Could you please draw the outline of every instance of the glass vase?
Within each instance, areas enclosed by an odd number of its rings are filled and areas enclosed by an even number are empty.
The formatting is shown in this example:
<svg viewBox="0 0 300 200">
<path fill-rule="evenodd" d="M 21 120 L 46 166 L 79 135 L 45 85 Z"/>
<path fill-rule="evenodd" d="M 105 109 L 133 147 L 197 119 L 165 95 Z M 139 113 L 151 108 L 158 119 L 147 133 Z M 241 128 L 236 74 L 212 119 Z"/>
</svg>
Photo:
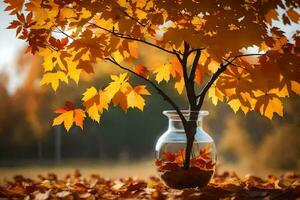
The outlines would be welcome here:
<svg viewBox="0 0 300 200">
<path fill-rule="evenodd" d="M 216 158 L 216 150 L 214 141 L 203 129 L 202 124 L 203 118 L 209 114 L 208 111 L 203 111 L 197 112 L 198 118 L 194 120 L 197 124 L 196 132 L 194 137 L 194 141 L 192 147 L 190 159 L 190 165 L 188 169 L 184 169 L 185 151 L 187 142 L 187 138 L 185 132 L 182 121 L 176 111 L 169 110 L 171 111 L 164 111 L 163 114 L 168 117 L 169 121 L 168 129 L 161 135 L 156 144 L 155 150 L 156 152 L 156 166 L 161 178 L 167 186 L 177 189 L 203 187 L 207 185 L 212 177 L 215 170 Z M 185 118 L 189 120 L 190 111 L 184 110 L 182 112 Z"/>
</svg>

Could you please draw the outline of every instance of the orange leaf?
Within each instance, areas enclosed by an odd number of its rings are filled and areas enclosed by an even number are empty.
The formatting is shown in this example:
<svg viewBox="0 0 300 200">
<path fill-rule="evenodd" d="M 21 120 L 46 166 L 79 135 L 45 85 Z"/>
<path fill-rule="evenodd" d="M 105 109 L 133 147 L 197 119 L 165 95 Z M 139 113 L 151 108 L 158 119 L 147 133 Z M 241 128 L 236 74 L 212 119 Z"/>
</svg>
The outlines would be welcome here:
<svg viewBox="0 0 300 200">
<path fill-rule="evenodd" d="M 10 15 L 14 15 L 18 13 L 20 10 L 21 12 L 24 2 L 24 0 L 4 0 L 5 3 L 9 4 L 5 9 L 5 11 L 10 11 Z"/>
<path fill-rule="evenodd" d="M 172 162 L 175 161 L 176 155 L 173 153 L 168 152 L 164 152 L 163 155 L 163 160 L 166 161 Z"/>
<path fill-rule="evenodd" d="M 287 14 L 291 20 L 295 23 L 299 23 L 298 22 L 300 19 L 300 14 L 298 12 L 291 8 L 291 10 L 290 8 L 287 12 Z"/>
<path fill-rule="evenodd" d="M 55 118 L 54 118 L 52 126 L 54 126 L 59 125 L 63 123 L 67 131 L 69 131 L 75 121 L 75 125 L 81 127 L 79 128 L 83 129 L 83 123 L 85 116 L 86 118 L 85 112 L 81 109 L 75 109 L 74 105 L 71 102 L 67 101 L 66 104 L 67 105 L 63 108 L 58 109 L 54 112 L 60 114 Z"/>
<path fill-rule="evenodd" d="M 210 147 L 208 147 L 200 149 L 200 157 L 204 159 L 204 160 L 208 160 L 212 158 L 210 157 L 211 155 Z"/>
<path fill-rule="evenodd" d="M 133 71 L 142 76 L 146 78 L 146 76 L 147 78 L 149 74 L 149 70 L 142 64 L 138 64 L 140 65 L 136 65 L 133 69 Z"/>
</svg>

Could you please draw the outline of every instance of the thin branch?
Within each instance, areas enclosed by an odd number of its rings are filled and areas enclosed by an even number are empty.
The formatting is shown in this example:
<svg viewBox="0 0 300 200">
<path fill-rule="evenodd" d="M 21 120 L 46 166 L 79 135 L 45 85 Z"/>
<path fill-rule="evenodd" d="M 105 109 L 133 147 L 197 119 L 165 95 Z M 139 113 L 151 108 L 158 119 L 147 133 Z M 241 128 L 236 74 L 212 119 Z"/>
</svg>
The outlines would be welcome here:
<svg viewBox="0 0 300 200">
<path fill-rule="evenodd" d="M 146 27 L 147 24 L 144 24 L 137 19 L 127 13 L 125 10 L 121 9 L 120 9 L 123 14 L 131 19 L 140 25 L 140 26 L 145 27 Z"/>
<path fill-rule="evenodd" d="M 230 63 L 230 65 L 241 68 L 242 69 L 248 72 L 249 73 L 250 73 L 252 72 L 248 69 L 242 66 L 235 64 L 227 59 L 225 58 L 221 58 L 228 63 Z"/>
<path fill-rule="evenodd" d="M 207 48 L 204 47 L 202 48 L 193 48 L 189 51 L 189 55 L 194 52 L 196 52 L 200 50 L 201 51 Z"/>
<path fill-rule="evenodd" d="M 178 54 L 174 51 L 168 50 L 164 48 L 150 42 L 140 39 L 132 37 L 131 36 L 116 32 L 114 30 L 110 30 L 106 28 L 100 26 L 94 23 L 89 22 L 89 24 L 94 26 L 109 33 L 110 33 L 115 36 L 123 39 L 127 39 L 129 40 L 136 41 L 146 44 L 150 46 L 152 46 L 161 50 L 169 53 L 175 55 L 176 55 Z"/>
<path fill-rule="evenodd" d="M 233 62 L 235 59 L 243 57 L 252 56 L 261 56 L 266 54 L 264 53 L 265 54 L 256 53 L 252 53 L 250 54 L 242 54 L 227 58 L 225 58 L 231 61 L 229 62 Z"/>
<path fill-rule="evenodd" d="M 58 30 L 60 30 L 58 31 L 67 37 L 73 40 L 76 40 L 74 38 L 67 34 L 59 28 L 57 27 L 55 28 Z"/>
<path fill-rule="evenodd" d="M 232 57 L 226 58 L 227 60 L 228 58 L 228 62 L 224 64 L 224 63 L 221 64 L 219 68 L 212 76 L 210 80 L 202 90 L 198 96 L 197 94 L 197 98 L 199 98 L 197 105 L 197 109 L 200 110 L 203 104 L 205 96 L 209 89 L 214 83 L 216 80 L 220 75 L 222 73 L 225 71 L 228 65 L 236 65 L 232 62 L 236 59 L 241 57 L 252 56 L 260 56 L 265 54 L 252 53 L 254 54 L 243 54 Z"/>
<path fill-rule="evenodd" d="M 183 124 L 186 128 L 188 125 L 186 120 L 184 116 L 179 108 L 173 100 L 161 89 L 152 81 L 137 73 L 132 70 L 121 65 L 113 58 L 105 58 L 105 60 L 107 60 L 114 64 L 120 68 L 131 73 L 140 78 L 151 85 L 155 89 L 157 90 L 158 94 L 162 96 L 164 100 L 165 100 L 175 109 L 183 123 Z"/>
</svg>

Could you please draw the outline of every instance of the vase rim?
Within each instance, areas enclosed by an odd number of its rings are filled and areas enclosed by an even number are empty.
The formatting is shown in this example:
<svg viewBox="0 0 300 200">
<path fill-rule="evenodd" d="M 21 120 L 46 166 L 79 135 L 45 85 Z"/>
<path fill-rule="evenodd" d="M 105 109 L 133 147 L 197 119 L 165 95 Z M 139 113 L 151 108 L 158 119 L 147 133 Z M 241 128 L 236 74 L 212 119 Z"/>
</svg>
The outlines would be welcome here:
<svg viewBox="0 0 300 200">
<path fill-rule="evenodd" d="M 181 111 L 184 116 L 184 117 L 188 117 L 190 114 L 191 113 L 199 113 L 199 117 L 204 116 L 210 115 L 208 114 L 210 113 L 206 110 L 195 111 L 185 110 L 181 110 Z M 178 116 L 178 115 L 176 111 L 177 110 L 165 110 L 162 112 L 165 116 L 169 117 L 173 117 Z"/>
</svg>

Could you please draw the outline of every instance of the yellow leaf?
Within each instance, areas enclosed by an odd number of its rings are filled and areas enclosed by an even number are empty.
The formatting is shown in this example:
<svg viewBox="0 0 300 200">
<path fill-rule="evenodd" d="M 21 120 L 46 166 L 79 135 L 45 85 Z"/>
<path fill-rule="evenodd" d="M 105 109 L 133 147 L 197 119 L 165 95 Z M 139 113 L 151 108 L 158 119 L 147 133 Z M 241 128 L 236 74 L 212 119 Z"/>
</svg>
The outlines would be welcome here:
<svg viewBox="0 0 300 200">
<path fill-rule="evenodd" d="M 145 107 L 145 102 L 142 96 L 137 93 L 133 90 L 127 95 L 127 97 L 128 107 L 132 107 L 132 108 L 136 107 L 143 111 L 144 105 Z"/>
<path fill-rule="evenodd" d="M 56 91 L 59 85 L 59 81 L 61 81 L 67 83 L 68 83 L 68 81 L 67 77 L 65 73 L 61 71 L 57 71 L 59 72 L 53 72 L 55 73 L 49 72 L 44 74 L 41 81 L 40 82 L 41 85 L 47 84 L 51 84 L 51 87 Z"/>
<path fill-rule="evenodd" d="M 201 53 L 198 63 L 202 64 L 203 65 L 207 59 L 208 57 L 208 53 L 205 51 L 207 50 L 203 50 Z"/>
<path fill-rule="evenodd" d="M 238 111 L 241 106 L 241 104 L 239 100 L 238 99 L 234 99 L 228 102 L 228 103 L 231 108 L 232 108 L 235 113 Z"/>
<path fill-rule="evenodd" d="M 222 101 L 224 100 L 224 94 L 219 91 L 219 89 L 214 86 L 213 86 L 209 89 L 208 94 L 208 95 L 211 99 L 212 97 L 212 102 L 215 106 L 217 104 L 219 100 Z"/>
<path fill-rule="evenodd" d="M 107 92 L 103 91 L 100 90 L 99 93 L 99 110 L 101 114 L 104 110 L 105 108 L 107 111 L 110 102 L 110 98 L 109 100 Z"/>
<path fill-rule="evenodd" d="M 42 66 L 43 66 L 45 72 L 50 71 L 52 71 L 57 65 L 61 70 L 66 71 L 67 67 L 66 69 L 67 66 L 72 64 L 70 56 L 70 54 L 64 51 L 56 51 L 51 49 L 45 48 L 41 50 L 40 49 L 39 55 L 43 57 L 43 62 Z"/>
<path fill-rule="evenodd" d="M 98 109 L 98 107 L 95 102 L 92 106 L 87 109 L 87 112 L 92 120 L 97 121 L 99 124 L 100 119 L 100 115 Z"/>
<path fill-rule="evenodd" d="M 65 112 L 61 114 L 57 117 L 54 120 L 52 126 L 58 125 L 62 123 L 64 123 L 64 126 L 68 132 L 69 130 L 73 124 L 74 120 L 73 119 L 74 111 L 72 110 L 69 111 Z"/>
<path fill-rule="evenodd" d="M 137 86 L 132 90 L 131 90 L 127 96 L 127 99 L 128 107 L 132 107 L 132 108 L 136 107 L 141 110 L 143 111 L 143 109 L 145 105 L 145 101 L 141 95 L 150 95 L 149 91 L 144 87 L 146 86 L 140 85 L 142 86 Z"/>
<path fill-rule="evenodd" d="M 45 48 L 39 51 L 39 55 L 43 57 L 43 62 L 42 66 L 43 66 L 45 72 L 50 71 L 52 71 L 54 69 L 55 65 L 53 61 L 53 58 L 57 57 L 53 55 L 51 50 L 47 48 Z"/>
<path fill-rule="evenodd" d="M 269 45 L 268 47 L 267 44 L 264 42 L 262 42 L 260 47 L 259 48 L 259 52 L 263 51 L 267 51 L 269 49 Z"/>
<path fill-rule="evenodd" d="M 113 80 L 105 89 L 105 90 L 108 94 L 109 99 L 112 99 L 117 92 L 120 91 L 123 93 L 126 93 L 131 87 L 131 85 L 127 82 L 128 80 L 128 74 L 126 73 L 122 73 L 124 74 L 120 74 L 120 76 L 112 75 L 111 78 Z"/>
<path fill-rule="evenodd" d="M 98 93 L 95 87 L 91 86 L 93 87 L 88 88 L 84 94 L 83 92 L 83 96 L 82 101 L 86 102 L 87 101 L 92 98 L 96 95 L 98 94 Z"/>
<path fill-rule="evenodd" d="M 264 115 L 270 119 L 274 118 L 273 117 L 273 113 L 276 112 L 278 115 L 283 116 L 283 105 L 281 101 L 280 102 L 279 98 L 274 98 L 270 99 L 265 109 L 264 114 Z M 262 114 L 262 109 L 261 112 Z"/>
<path fill-rule="evenodd" d="M 299 95 L 300 95 L 300 83 L 299 83 L 295 81 L 291 81 L 291 87 L 292 91 Z"/>
<path fill-rule="evenodd" d="M 140 19 L 145 19 L 147 17 L 147 13 L 140 9 L 136 9 L 135 14 L 136 12 L 137 17 Z"/>
<path fill-rule="evenodd" d="M 185 85 L 184 80 L 182 77 L 180 80 L 175 83 L 175 87 L 176 89 L 179 94 L 182 94 L 183 90 Z"/>
<path fill-rule="evenodd" d="M 212 103 L 215 105 L 217 105 L 218 101 L 218 97 L 216 95 L 216 88 L 215 87 L 211 87 L 208 92 L 208 95 L 211 99 L 212 97 Z"/>
<path fill-rule="evenodd" d="M 126 5 L 126 0 L 119 0 L 117 1 L 120 6 L 125 7 Z"/>
<path fill-rule="evenodd" d="M 208 69 L 212 72 L 213 72 L 213 73 L 217 71 L 217 70 L 220 66 L 220 63 L 216 62 L 218 61 L 213 60 L 212 59 L 208 65 Z"/>
<path fill-rule="evenodd" d="M 75 12 L 76 11 L 70 8 L 61 8 L 59 14 L 60 14 L 59 16 L 60 20 L 66 20 L 64 19 L 72 18 L 77 16 Z"/>
<path fill-rule="evenodd" d="M 117 63 L 122 63 L 124 59 L 124 58 L 120 52 L 118 51 L 116 51 L 112 53 L 113 58 L 115 59 Z"/>
<path fill-rule="evenodd" d="M 82 101 L 86 109 L 86 111 L 89 115 L 90 118 L 98 122 L 100 121 L 100 114 L 104 112 L 103 111 L 104 109 L 108 109 L 108 105 L 110 102 L 110 101 L 107 96 L 107 92 L 101 91 L 100 89 L 99 93 L 95 87 L 89 87 L 83 95 Z"/>
<path fill-rule="evenodd" d="M 68 71 L 67 75 L 78 84 L 80 76 L 82 70 L 81 69 L 77 69 L 77 64 L 78 66 L 79 61 L 75 61 L 75 62 L 70 59 L 67 59 L 67 65 Z"/>
<path fill-rule="evenodd" d="M 272 120 L 274 113 L 276 113 L 280 116 L 283 116 L 283 105 L 276 93 L 272 93 L 277 91 L 273 90 L 271 90 L 267 93 L 256 91 L 256 95 L 259 94 L 261 95 L 257 96 L 257 101 L 255 106 L 255 110 L 261 113 L 261 115 L 263 115 Z"/>
<path fill-rule="evenodd" d="M 170 64 L 165 64 L 163 65 L 162 65 L 155 70 L 154 73 L 156 73 L 156 80 L 159 84 L 162 80 L 166 80 L 164 81 L 168 82 L 170 78 Z"/>
<path fill-rule="evenodd" d="M 26 11 L 32 11 L 33 15 L 33 21 L 37 22 L 31 27 L 37 29 L 42 28 L 47 29 L 51 27 L 55 21 L 57 16 L 59 12 L 59 9 L 58 4 L 53 3 L 53 0 L 51 4 L 51 9 L 48 8 L 48 6 L 41 6 L 42 2 L 43 4 L 42 0 L 38 0 L 34 1 L 29 1 L 26 6 Z"/>
</svg>

